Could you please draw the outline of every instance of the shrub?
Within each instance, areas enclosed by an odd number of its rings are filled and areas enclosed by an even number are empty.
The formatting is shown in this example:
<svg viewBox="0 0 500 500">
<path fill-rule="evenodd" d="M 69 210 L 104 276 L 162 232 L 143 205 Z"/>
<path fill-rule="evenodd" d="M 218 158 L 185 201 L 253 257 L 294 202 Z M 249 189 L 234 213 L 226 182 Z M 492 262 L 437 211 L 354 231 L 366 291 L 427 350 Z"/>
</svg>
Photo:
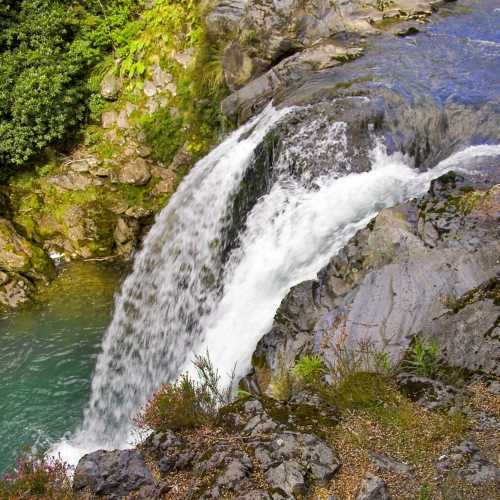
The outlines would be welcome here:
<svg viewBox="0 0 500 500">
<path fill-rule="evenodd" d="M 11 500 L 37 498 L 43 499 L 64 500 L 73 498 L 71 485 L 68 474 L 70 469 L 69 465 L 59 460 L 42 457 L 33 457 L 29 456 L 18 460 L 14 473 L 5 476 L 0 482 L 0 497 Z"/>
<path fill-rule="evenodd" d="M 146 141 L 152 146 L 154 158 L 160 161 L 167 165 L 171 162 L 178 149 L 182 146 L 183 134 L 183 125 L 181 119 L 172 117 L 168 108 L 163 108 L 152 115 L 147 117 L 143 125 Z"/>
<path fill-rule="evenodd" d="M 439 348 L 436 342 L 433 339 L 428 341 L 415 337 L 413 342 L 408 351 L 405 359 L 402 364 L 402 367 L 406 370 L 416 375 L 427 377 L 433 377 L 437 376 L 440 368 L 439 357 Z"/>
<path fill-rule="evenodd" d="M 64 139 L 67 133 L 79 125 L 88 114 L 87 102 L 91 90 L 86 83 L 91 67 L 103 59 L 113 47 L 139 4 L 139 0 L 93 0 L 84 3 L 74 0 L 24 0 L 19 2 L 7 2 L 0 10 L 0 166 L 12 166 L 24 164 L 49 144 Z"/>
<path fill-rule="evenodd" d="M 232 382 L 226 388 L 220 389 L 220 377 L 207 354 L 206 356 L 197 356 L 194 363 L 198 374 L 198 380 L 191 378 L 188 374 L 184 374 L 174 383 L 163 385 L 137 417 L 136 422 L 140 428 L 152 429 L 157 432 L 163 432 L 169 430 L 177 431 L 196 428 L 200 425 L 215 422 L 220 406 L 230 403 Z"/>
<path fill-rule="evenodd" d="M 320 383 L 321 379 L 326 372 L 326 368 L 321 358 L 315 355 L 306 355 L 298 361 L 293 369 L 294 374 L 307 385 L 312 385 Z"/>
</svg>

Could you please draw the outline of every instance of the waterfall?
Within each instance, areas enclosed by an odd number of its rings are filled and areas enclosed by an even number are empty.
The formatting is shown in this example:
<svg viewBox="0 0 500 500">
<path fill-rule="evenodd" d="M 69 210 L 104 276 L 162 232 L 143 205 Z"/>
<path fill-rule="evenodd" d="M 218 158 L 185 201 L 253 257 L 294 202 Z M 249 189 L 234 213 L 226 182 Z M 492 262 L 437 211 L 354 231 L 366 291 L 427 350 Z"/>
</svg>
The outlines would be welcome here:
<svg viewBox="0 0 500 500">
<path fill-rule="evenodd" d="M 238 236 L 238 242 L 226 256 L 228 233 L 232 223 L 231 210 L 245 175 L 254 165 L 254 152 L 271 129 L 293 109 L 277 110 L 269 106 L 263 113 L 235 132 L 194 167 L 157 219 L 135 259 L 133 270 L 124 283 L 111 324 L 105 336 L 92 383 L 91 396 L 81 429 L 55 448 L 71 463 L 84 452 L 100 448 L 126 447 L 132 426 L 132 418 L 161 384 L 173 380 L 184 370 L 189 370 L 194 354 L 207 351 L 226 383 L 234 367 L 237 377 L 246 374 L 256 342 L 270 329 L 276 309 L 290 288 L 302 281 L 315 278 L 317 273 L 340 248 L 381 210 L 425 192 L 431 180 L 452 168 L 465 167 L 474 157 L 500 154 L 500 146 L 475 146 L 453 156 L 426 173 L 421 173 L 411 168 L 409 159 L 400 154 L 387 155 L 380 143 L 372 152 L 371 170 L 360 173 L 350 173 L 345 155 L 345 123 L 332 124 L 331 133 L 311 137 L 306 124 L 303 131 L 307 144 L 302 156 L 310 159 L 315 150 L 325 152 L 331 144 L 336 146 L 330 173 L 313 179 L 297 174 L 292 164 L 300 160 L 301 144 L 291 144 L 281 150 L 274 162 L 272 184 L 251 209 Z M 341 164 L 341 176 L 335 162 Z"/>
</svg>

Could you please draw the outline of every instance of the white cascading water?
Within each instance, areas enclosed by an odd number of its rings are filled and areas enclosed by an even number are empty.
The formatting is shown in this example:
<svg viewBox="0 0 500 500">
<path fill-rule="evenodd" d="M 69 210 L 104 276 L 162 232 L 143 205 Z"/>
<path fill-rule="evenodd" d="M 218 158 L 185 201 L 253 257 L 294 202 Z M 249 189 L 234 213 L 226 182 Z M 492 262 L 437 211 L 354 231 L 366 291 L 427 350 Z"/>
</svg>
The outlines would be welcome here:
<svg viewBox="0 0 500 500">
<path fill-rule="evenodd" d="M 208 353 L 226 383 L 235 366 L 237 378 L 246 373 L 257 342 L 271 327 L 274 315 L 281 301 L 291 287 L 304 280 L 315 278 L 316 274 L 341 247 L 380 210 L 425 192 L 432 179 L 453 168 L 466 166 L 471 157 L 500 155 L 500 146 L 474 146 L 454 155 L 426 173 L 420 173 L 409 166 L 409 160 L 399 154 L 388 156 L 381 145 L 374 150 L 371 171 L 338 177 L 334 162 L 343 163 L 343 171 L 349 171 L 345 164 L 346 140 L 343 123 L 331 124 L 331 134 L 319 136 L 315 147 L 323 152 L 334 143 L 336 147 L 330 174 L 306 184 L 290 174 L 290 162 L 295 161 L 301 144 L 291 145 L 282 151 L 274 166 L 276 179 L 269 192 L 260 198 L 248 215 L 237 247 L 225 262 L 221 255 L 225 236 L 230 225 L 232 203 L 247 169 L 251 168 L 254 151 L 266 135 L 290 110 L 276 110 L 269 106 L 262 114 L 238 130 L 195 166 L 157 219 L 135 259 L 133 271 L 124 283 L 112 322 L 105 336 L 93 379 L 91 397 L 81 429 L 73 436 L 59 443 L 53 451 L 74 464 L 83 453 L 100 448 L 121 448 L 129 446 L 132 419 L 156 389 L 190 368 L 194 355 Z M 303 153 L 310 156 L 312 144 L 308 144 L 308 150 Z M 310 124 L 304 126 L 303 133 L 307 135 Z"/>
</svg>

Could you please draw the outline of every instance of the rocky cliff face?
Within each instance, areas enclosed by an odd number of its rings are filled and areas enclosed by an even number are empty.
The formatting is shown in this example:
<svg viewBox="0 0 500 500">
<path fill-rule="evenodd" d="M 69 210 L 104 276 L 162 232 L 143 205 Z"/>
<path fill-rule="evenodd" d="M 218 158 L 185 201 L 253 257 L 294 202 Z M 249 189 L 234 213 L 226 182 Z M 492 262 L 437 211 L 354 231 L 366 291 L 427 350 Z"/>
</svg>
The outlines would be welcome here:
<svg viewBox="0 0 500 500">
<path fill-rule="evenodd" d="M 318 275 L 318 279 L 300 284 L 290 291 L 278 310 L 272 330 L 259 342 L 254 358 L 257 380 L 260 372 L 277 372 L 280 358 L 290 363 L 302 355 L 313 352 L 320 354 L 328 365 L 333 366 L 335 348 L 343 338 L 352 349 L 367 339 L 381 350 L 389 352 L 394 363 L 401 360 L 413 337 L 417 335 L 437 340 L 444 360 L 449 365 L 473 371 L 482 371 L 491 375 L 499 375 L 500 344 L 498 319 L 500 311 L 498 274 L 500 270 L 498 220 L 500 215 L 499 168 L 495 165 L 481 176 L 467 176 L 450 173 L 434 181 L 428 193 L 421 199 L 383 211 L 344 248 Z"/>
</svg>

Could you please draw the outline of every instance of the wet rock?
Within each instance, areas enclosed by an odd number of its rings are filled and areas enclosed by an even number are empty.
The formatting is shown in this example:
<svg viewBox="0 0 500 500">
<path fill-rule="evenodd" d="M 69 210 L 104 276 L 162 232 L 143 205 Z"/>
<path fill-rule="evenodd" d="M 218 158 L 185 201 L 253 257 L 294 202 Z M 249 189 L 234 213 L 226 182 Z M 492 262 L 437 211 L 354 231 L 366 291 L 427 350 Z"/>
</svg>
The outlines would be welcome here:
<svg viewBox="0 0 500 500">
<path fill-rule="evenodd" d="M 19 274 L 15 273 L 7 273 L 0 270 L 0 304 L 12 308 L 18 307 L 18 306 L 31 300 L 35 292 L 35 286 L 31 281 Z"/>
<path fill-rule="evenodd" d="M 114 237 L 119 253 L 123 255 L 130 255 L 136 247 L 137 241 L 140 231 L 140 225 L 137 219 L 123 217 L 119 217 L 114 232 Z"/>
<path fill-rule="evenodd" d="M 494 297 L 498 289 L 499 253 L 496 193 L 484 176 L 478 181 L 473 178 L 448 174 L 432 182 L 430 191 L 421 199 L 381 212 L 369 226 L 358 233 L 318 275 L 318 279 L 305 282 L 294 287 L 280 305 L 271 330 L 259 341 L 254 356 L 256 379 L 260 371 L 268 374 L 277 371 L 279 358 L 289 363 L 309 352 L 315 352 L 321 355 L 327 366 L 335 364 L 335 345 L 341 335 L 347 335 L 345 347 L 354 348 L 362 341 L 369 341 L 375 349 L 386 351 L 393 362 L 401 361 L 414 335 L 437 341 L 443 361 L 450 366 L 470 370 L 478 370 L 497 375 L 499 370 L 500 348 L 497 319 L 500 308 Z M 429 407 L 447 406 L 451 389 L 434 386 L 434 401 L 428 401 Z M 422 231 L 422 221 L 431 222 L 436 231 L 429 245 L 428 231 Z M 478 182 L 477 194 L 469 189 Z"/>
<path fill-rule="evenodd" d="M 367 474 L 361 484 L 359 491 L 357 495 L 356 500 L 390 500 L 390 496 L 387 490 L 386 484 L 383 480 L 376 476 L 369 474 Z"/>
<path fill-rule="evenodd" d="M 149 165 L 143 158 L 138 158 L 129 161 L 122 166 L 118 174 L 118 181 L 125 184 L 131 184 L 137 186 L 142 186 L 148 183 L 151 177 L 151 173 Z"/>
<path fill-rule="evenodd" d="M 18 273 L 37 280 L 47 280 L 53 275 L 54 269 L 52 261 L 42 249 L 19 234 L 12 223 L 4 218 L 0 218 L 0 269 L 9 273 Z M 16 288 L 21 293 L 21 289 L 26 290 L 24 280 L 18 278 L 16 281 L 17 285 L 12 284 L 9 295 L 12 296 Z"/>
<path fill-rule="evenodd" d="M 139 451 L 135 450 L 122 450 L 108 451 L 100 450 L 83 456 L 76 468 L 73 481 L 73 489 L 77 494 L 85 490 L 97 496 L 105 496 L 110 499 L 116 499 L 125 497 L 133 493 L 149 492 L 153 496 L 155 482 Z"/>
<path fill-rule="evenodd" d="M 121 80 L 114 73 L 110 72 L 104 77 L 101 83 L 100 88 L 101 96 L 109 100 L 115 100 L 118 96 L 121 90 Z"/>
</svg>

